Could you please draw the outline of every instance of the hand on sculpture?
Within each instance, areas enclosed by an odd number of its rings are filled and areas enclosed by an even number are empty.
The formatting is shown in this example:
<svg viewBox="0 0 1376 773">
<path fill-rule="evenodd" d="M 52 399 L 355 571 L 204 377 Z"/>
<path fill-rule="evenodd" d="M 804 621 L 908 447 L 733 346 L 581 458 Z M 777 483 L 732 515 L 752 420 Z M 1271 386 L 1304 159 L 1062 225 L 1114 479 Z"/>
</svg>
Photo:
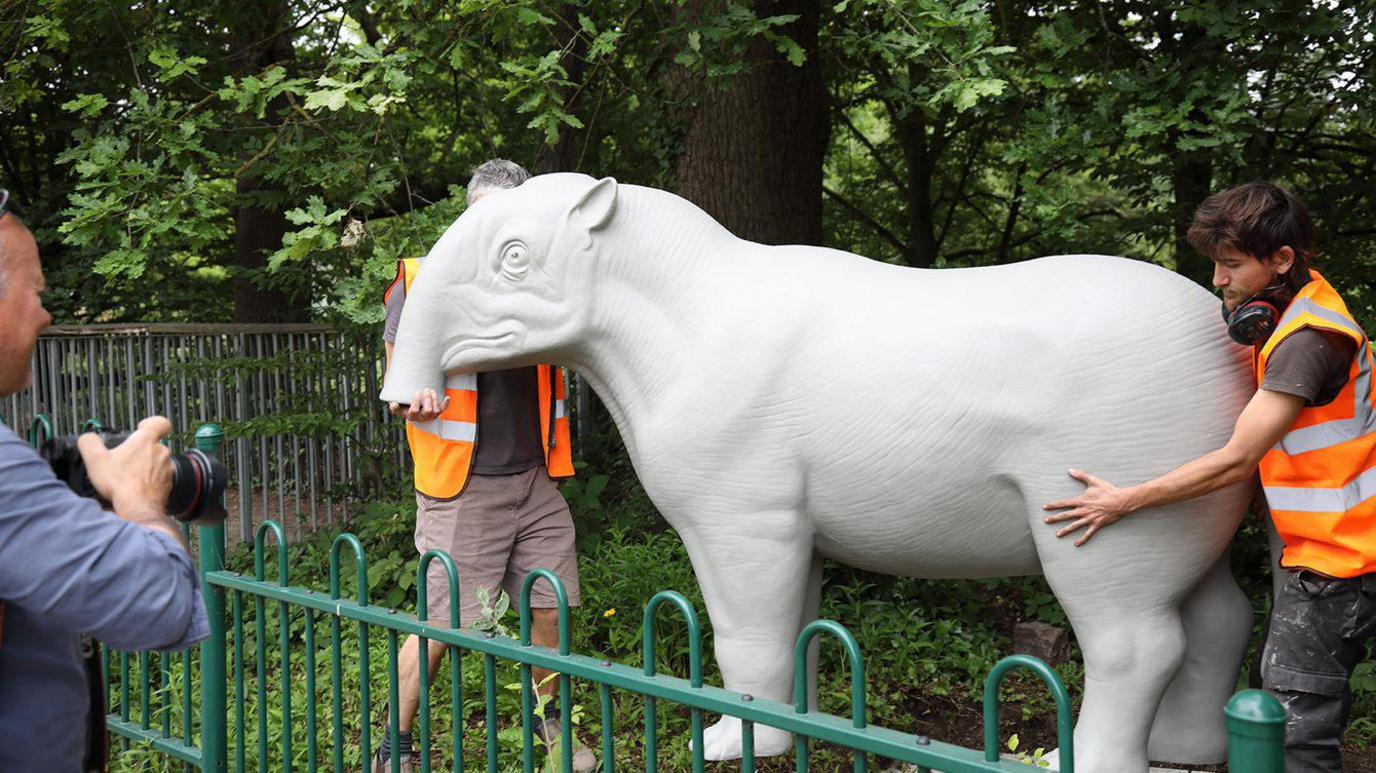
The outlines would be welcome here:
<svg viewBox="0 0 1376 773">
<path fill-rule="evenodd" d="M 1075 543 L 1076 547 L 1084 545 L 1095 533 L 1132 512 L 1126 491 L 1088 473 L 1077 469 L 1069 469 L 1069 475 L 1085 484 L 1087 488 L 1081 497 L 1053 502 L 1043 505 L 1044 510 L 1065 510 L 1045 517 L 1044 522 L 1048 524 L 1073 521 L 1068 525 L 1058 530 L 1056 534 L 1058 538 L 1067 536 L 1085 527 L 1085 532 Z"/>
<path fill-rule="evenodd" d="M 405 417 L 412 422 L 423 422 L 430 421 L 439 417 L 447 407 L 449 403 L 449 398 L 447 394 L 442 400 L 438 399 L 433 389 L 427 388 L 415 394 L 405 413 Z"/>
</svg>

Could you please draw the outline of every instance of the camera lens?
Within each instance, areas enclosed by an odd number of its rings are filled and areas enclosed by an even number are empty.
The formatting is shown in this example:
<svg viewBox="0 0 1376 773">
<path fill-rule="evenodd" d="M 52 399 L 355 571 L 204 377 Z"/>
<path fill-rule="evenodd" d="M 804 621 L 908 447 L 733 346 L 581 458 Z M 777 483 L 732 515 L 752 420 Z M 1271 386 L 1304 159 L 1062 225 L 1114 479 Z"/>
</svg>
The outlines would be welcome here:
<svg viewBox="0 0 1376 773">
<path fill-rule="evenodd" d="M 212 525 L 224 520 L 227 514 L 223 506 L 223 495 L 227 480 L 227 471 L 220 462 L 197 449 L 192 449 L 185 454 L 172 456 L 173 480 L 167 503 L 167 513 L 180 521 Z"/>
</svg>

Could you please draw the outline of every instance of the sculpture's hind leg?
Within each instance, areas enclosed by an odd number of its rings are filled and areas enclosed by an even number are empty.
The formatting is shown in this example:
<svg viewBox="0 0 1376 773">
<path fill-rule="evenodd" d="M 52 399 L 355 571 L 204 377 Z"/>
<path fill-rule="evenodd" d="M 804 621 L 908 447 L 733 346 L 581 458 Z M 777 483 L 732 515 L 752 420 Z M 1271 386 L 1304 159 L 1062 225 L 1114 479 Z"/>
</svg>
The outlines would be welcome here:
<svg viewBox="0 0 1376 773">
<path fill-rule="evenodd" d="M 1226 553 L 1182 603 L 1181 614 L 1186 640 L 1184 662 L 1168 687 L 1153 723 L 1148 748 L 1150 760 L 1173 763 L 1204 764 L 1221 762 L 1226 758 L 1227 744 L 1223 707 L 1236 688 L 1239 669 L 1252 631 L 1253 615 L 1249 602 L 1234 581 Z"/>
<path fill-rule="evenodd" d="M 810 576 L 820 581 L 820 572 L 814 572 L 812 535 L 795 513 L 750 513 L 750 532 L 697 530 L 681 532 L 704 596 L 714 633 L 714 651 L 726 689 L 779 701 L 792 701 L 793 650 L 807 603 Z M 740 758 L 742 745 L 740 720 L 725 717 L 704 731 L 704 756 L 711 761 Z M 755 754 L 760 757 L 783 754 L 791 750 L 791 733 L 756 724 L 754 740 Z"/>
<path fill-rule="evenodd" d="M 1135 519 L 1098 533 L 1085 547 L 1073 547 L 1073 538 L 1056 539 L 1054 527 L 1042 523 L 1039 512 L 1033 525 L 1033 536 L 1048 580 L 1066 612 L 1084 654 L 1085 688 L 1074 735 L 1076 768 L 1081 773 L 1145 773 L 1148 767 L 1147 744 L 1157 707 L 1185 657 L 1186 637 L 1179 610 L 1181 601 L 1215 561 L 1220 547 L 1188 520 L 1193 513 L 1187 508 L 1175 506 L 1133 515 Z M 1032 497 L 1032 501 L 1051 501 L 1052 497 Z"/>
</svg>

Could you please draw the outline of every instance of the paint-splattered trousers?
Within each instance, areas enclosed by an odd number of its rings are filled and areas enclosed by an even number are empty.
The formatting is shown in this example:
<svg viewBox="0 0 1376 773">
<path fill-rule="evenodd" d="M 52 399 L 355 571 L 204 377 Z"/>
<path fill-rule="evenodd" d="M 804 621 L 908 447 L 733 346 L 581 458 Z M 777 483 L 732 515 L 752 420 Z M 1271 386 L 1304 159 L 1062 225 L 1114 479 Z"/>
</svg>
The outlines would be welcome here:
<svg viewBox="0 0 1376 773">
<path fill-rule="evenodd" d="M 1291 572 L 1275 600 L 1261 667 L 1263 686 L 1277 696 L 1287 711 L 1286 760 L 1288 773 L 1342 773 L 1341 741 L 1352 699 L 1349 682 L 1353 670 L 1367 656 L 1369 640 L 1376 638 L 1376 573 L 1349 579 L 1334 579 L 1306 570 Z"/>
</svg>

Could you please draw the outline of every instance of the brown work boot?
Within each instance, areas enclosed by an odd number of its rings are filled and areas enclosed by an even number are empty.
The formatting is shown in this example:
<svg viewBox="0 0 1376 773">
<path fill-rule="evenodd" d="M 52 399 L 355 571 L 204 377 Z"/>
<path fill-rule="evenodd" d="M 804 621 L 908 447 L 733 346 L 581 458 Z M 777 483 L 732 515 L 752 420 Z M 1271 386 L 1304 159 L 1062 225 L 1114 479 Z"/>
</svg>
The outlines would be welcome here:
<svg viewBox="0 0 1376 773">
<path fill-rule="evenodd" d="M 537 716 L 535 722 L 535 733 L 544 744 L 550 757 L 556 760 L 562 759 L 562 751 L 560 747 L 562 736 L 561 721 L 557 718 L 552 718 L 541 721 Z M 589 748 L 582 743 L 574 732 L 572 736 L 573 743 L 572 768 L 577 773 L 588 773 L 596 768 L 597 764 L 596 757 Z"/>
</svg>

